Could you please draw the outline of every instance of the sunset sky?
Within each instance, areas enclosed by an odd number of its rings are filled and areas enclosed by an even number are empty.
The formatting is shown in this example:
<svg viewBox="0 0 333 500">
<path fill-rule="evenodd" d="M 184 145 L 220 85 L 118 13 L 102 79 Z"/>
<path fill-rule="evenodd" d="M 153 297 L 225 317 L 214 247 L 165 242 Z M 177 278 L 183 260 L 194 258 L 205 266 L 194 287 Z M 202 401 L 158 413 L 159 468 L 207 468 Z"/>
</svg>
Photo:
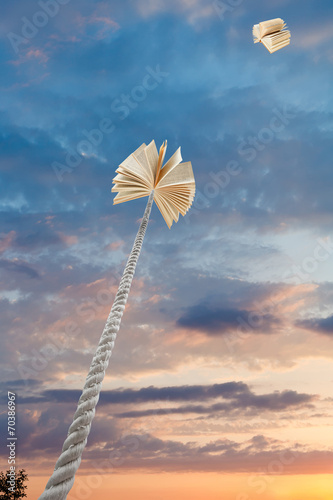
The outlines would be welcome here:
<svg viewBox="0 0 333 500">
<path fill-rule="evenodd" d="M 181 145 L 183 160 L 192 162 L 197 191 L 191 211 L 169 230 L 155 204 L 152 213 L 119 335 L 115 345 L 88 442 L 69 500 L 202 500 L 332 500 L 333 483 L 332 383 L 333 379 L 333 92 L 333 5 L 331 0 L 237 0 L 125 0 L 119 1 L 77 0 L 17 0 L 1 4 L 0 33 L 0 147 L 0 270 L 2 430 L 1 470 L 7 469 L 7 390 L 17 393 L 18 466 L 29 474 L 28 500 L 39 498 L 59 455 L 146 204 L 146 198 L 113 206 L 112 181 L 118 164 L 144 142 L 168 140 L 167 159 Z M 291 32 L 291 45 L 271 55 L 262 44 L 252 44 L 252 25 L 276 17 L 284 18 Z"/>
</svg>

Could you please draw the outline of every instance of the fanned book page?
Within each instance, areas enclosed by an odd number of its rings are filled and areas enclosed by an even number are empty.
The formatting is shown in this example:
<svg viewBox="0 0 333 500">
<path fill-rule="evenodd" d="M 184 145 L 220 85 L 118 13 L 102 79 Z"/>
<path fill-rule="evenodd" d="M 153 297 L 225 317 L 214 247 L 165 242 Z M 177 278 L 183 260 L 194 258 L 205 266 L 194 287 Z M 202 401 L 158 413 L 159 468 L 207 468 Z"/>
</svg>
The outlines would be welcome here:
<svg viewBox="0 0 333 500">
<path fill-rule="evenodd" d="M 290 44 L 290 40 L 291 36 L 290 31 L 286 29 L 286 24 L 281 18 L 277 18 L 267 21 L 261 22 L 258 24 L 254 25 L 252 30 L 254 43 L 262 43 L 267 49 L 271 54 Z"/>
<path fill-rule="evenodd" d="M 155 142 L 153 140 L 149 145 L 143 144 L 133 153 L 122 162 L 116 171 L 117 174 L 113 180 L 112 192 L 117 193 L 112 203 L 116 204 L 147 196 L 154 190 L 154 200 L 169 228 L 171 228 L 173 221 L 177 222 L 179 218 L 179 213 L 184 216 L 192 204 L 195 193 L 195 182 L 191 162 L 182 162 L 180 147 L 163 166 L 165 156 L 168 142 L 164 141 L 158 153 Z"/>
</svg>

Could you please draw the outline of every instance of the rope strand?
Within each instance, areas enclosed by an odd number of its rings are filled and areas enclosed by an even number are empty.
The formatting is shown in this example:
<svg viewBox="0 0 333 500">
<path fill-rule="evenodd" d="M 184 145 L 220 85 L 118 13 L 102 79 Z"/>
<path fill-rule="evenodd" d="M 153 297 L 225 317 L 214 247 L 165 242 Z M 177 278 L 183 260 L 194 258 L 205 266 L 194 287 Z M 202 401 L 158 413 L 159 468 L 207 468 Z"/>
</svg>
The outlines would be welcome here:
<svg viewBox="0 0 333 500">
<path fill-rule="evenodd" d="M 117 293 L 91 364 L 73 421 L 69 428 L 67 437 L 63 445 L 62 452 L 56 463 L 54 471 L 47 483 L 44 491 L 38 500 L 66 500 L 68 494 L 74 483 L 75 474 L 80 465 L 83 451 L 85 447 L 95 413 L 95 409 L 98 402 L 102 384 L 119 328 L 127 300 L 148 223 L 153 202 L 154 190 L 149 197 L 142 221 L 120 282 Z"/>
</svg>

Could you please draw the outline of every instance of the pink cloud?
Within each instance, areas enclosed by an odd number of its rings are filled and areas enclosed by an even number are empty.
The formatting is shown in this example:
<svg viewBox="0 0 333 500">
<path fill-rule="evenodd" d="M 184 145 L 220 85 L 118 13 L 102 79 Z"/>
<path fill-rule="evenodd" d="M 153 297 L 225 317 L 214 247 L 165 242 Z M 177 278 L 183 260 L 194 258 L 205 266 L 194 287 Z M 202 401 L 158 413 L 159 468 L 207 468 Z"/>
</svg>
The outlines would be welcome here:
<svg viewBox="0 0 333 500">
<path fill-rule="evenodd" d="M 156 304 L 160 302 L 162 299 L 163 298 L 159 295 L 156 294 L 154 295 L 153 296 L 149 298 L 147 302 L 150 303 Z"/>
<path fill-rule="evenodd" d="M 42 64 L 44 65 L 48 62 L 49 58 L 41 49 L 29 49 L 24 55 L 20 55 L 20 57 L 19 58 L 15 60 L 9 61 L 9 64 L 16 66 L 18 66 L 27 62 L 35 60 L 38 64 Z"/>
<path fill-rule="evenodd" d="M 114 21 L 110 18 L 106 17 L 100 17 L 95 15 L 91 18 L 90 23 L 101 23 L 110 26 L 116 30 L 117 29 L 119 29 L 119 25 Z"/>
<path fill-rule="evenodd" d="M 64 233 L 60 232 L 57 233 L 63 243 L 64 243 L 68 246 L 72 246 L 78 243 L 78 239 L 77 236 L 73 235 L 65 235 Z"/>
<path fill-rule="evenodd" d="M 124 241 L 122 240 L 118 240 L 120 241 L 116 241 L 109 244 L 103 249 L 106 250 L 110 250 L 115 251 L 119 249 L 124 245 Z"/>
<path fill-rule="evenodd" d="M 104 39 L 111 32 L 117 31 L 120 27 L 116 21 L 115 21 L 109 16 L 104 13 L 100 13 L 96 11 L 89 17 L 89 16 L 84 17 L 79 14 L 76 19 L 77 26 L 83 31 L 85 30 L 87 26 L 92 25 L 97 25 L 98 29 L 93 38 L 100 39 Z"/>
<path fill-rule="evenodd" d="M 10 231 L 10 232 L 0 237 L 0 251 L 1 253 L 10 248 L 14 238 L 16 235 L 15 231 Z"/>
</svg>

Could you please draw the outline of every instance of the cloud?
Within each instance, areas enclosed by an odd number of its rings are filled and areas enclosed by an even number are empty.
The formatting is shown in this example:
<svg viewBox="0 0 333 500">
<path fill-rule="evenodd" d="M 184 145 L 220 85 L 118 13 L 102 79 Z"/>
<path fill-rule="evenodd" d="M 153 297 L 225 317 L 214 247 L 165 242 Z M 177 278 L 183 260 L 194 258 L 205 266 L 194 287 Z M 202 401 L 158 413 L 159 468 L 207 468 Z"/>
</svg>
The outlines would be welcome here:
<svg viewBox="0 0 333 500">
<path fill-rule="evenodd" d="M 332 453 L 309 448 L 260 434 L 256 434 L 243 441 L 227 439 L 212 439 L 205 442 L 187 441 L 180 441 L 158 437 L 150 433 L 133 433 L 119 427 L 119 422 L 100 411 L 96 415 L 85 453 L 85 459 L 80 466 L 83 471 L 91 470 L 91 464 L 102 463 L 111 470 L 115 467 L 120 471 L 138 470 L 163 471 L 196 471 L 253 472 L 262 467 L 266 468 L 272 461 L 281 463 L 280 474 L 325 473 L 331 467 Z M 40 407 L 36 410 L 20 408 L 20 424 L 18 428 L 18 436 L 20 440 L 21 460 L 29 460 L 30 467 L 34 466 L 43 474 L 45 467 L 49 470 L 61 451 L 59 445 L 67 434 L 67 429 L 71 422 L 71 409 L 66 405 L 59 403 L 45 410 Z M 5 414 L 0 416 L 1 424 L 5 423 Z M 1 454 L 5 455 L 6 451 L 2 449 Z"/>
<path fill-rule="evenodd" d="M 25 233 L 23 230 L 12 242 L 12 247 L 18 249 L 40 249 L 44 247 L 49 247 L 52 245 L 62 245 L 62 244 L 70 246 L 77 243 L 77 236 L 72 236 L 64 234 L 60 232 L 54 231 L 53 232 L 47 228 L 41 228 L 40 230 L 32 233 Z"/>
<path fill-rule="evenodd" d="M 177 14 L 186 20 L 191 25 L 197 26 L 207 20 L 217 20 L 217 13 L 214 7 L 214 3 L 208 0 L 183 0 L 181 3 L 174 0 L 167 1 L 163 0 L 148 0 L 143 4 L 137 1 L 136 6 L 138 12 L 143 18 L 147 18 L 159 15 L 162 13 L 170 13 L 173 15 Z"/>
<path fill-rule="evenodd" d="M 104 250 L 113 251 L 119 250 L 124 244 L 124 241 L 122 240 L 118 240 L 120 241 L 116 241 L 109 244 L 104 248 Z"/>
<path fill-rule="evenodd" d="M 4 391 L 7 389 L 14 392 L 18 390 L 19 391 L 23 388 L 25 388 L 28 384 L 31 388 L 40 386 L 40 382 L 36 379 L 17 379 L 13 380 L 8 380 L 5 382 L 0 382 L 0 386 L 2 391 Z M 6 404 L 7 402 L 7 395 L 3 396 L 3 400 Z"/>
<path fill-rule="evenodd" d="M 9 233 L 1 235 L 0 244 L 0 252 L 2 253 L 6 251 L 7 249 L 11 247 L 13 240 L 15 237 L 15 231 L 10 231 Z"/>
<path fill-rule="evenodd" d="M 333 23 L 330 21 L 326 22 L 315 25 L 313 24 L 305 29 L 299 30 L 293 30 L 293 39 L 292 43 L 297 47 L 300 47 L 307 50 L 316 48 L 324 45 L 324 43 L 326 47 L 333 38 Z"/>
<path fill-rule="evenodd" d="M 163 440 L 150 434 L 140 435 L 130 434 L 120 438 L 116 443 L 108 443 L 104 448 L 103 453 L 92 450 L 87 450 L 87 455 L 90 460 L 102 460 L 104 456 L 117 457 L 117 463 L 110 461 L 110 468 L 113 463 L 120 470 L 128 471 L 133 470 L 175 471 L 236 472 L 253 472 L 257 473 L 259 469 L 269 474 L 301 474 L 317 472 L 328 473 L 331 469 L 332 451 L 320 451 L 313 449 L 307 450 L 296 444 L 284 443 L 275 439 L 261 435 L 257 435 L 243 442 L 238 442 L 226 439 L 221 439 L 202 445 L 192 441 L 183 443 L 170 440 Z"/>
<path fill-rule="evenodd" d="M 300 320 L 295 323 L 297 327 L 303 328 L 309 330 L 325 334 L 325 335 L 332 336 L 333 334 L 333 315 L 325 318 L 309 318 L 311 319 Z"/>
<path fill-rule="evenodd" d="M 93 26 L 96 30 L 93 35 L 96 40 L 102 40 L 108 37 L 110 33 L 117 31 L 120 27 L 118 23 L 110 17 L 106 15 L 99 15 L 97 10 L 92 15 L 85 17 L 79 15 L 75 21 L 81 32 L 85 31 L 89 33 L 88 26 Z"/>
<path fill-rule="evenodd" d="M 23 53 L 25 54 L 20 54 L 18 58 L 8 62 L 14 66 L 18 66 L 26 63 L 32 60 L 34 60 L 39 64 L 45 66 L 49 59 L 48 55 L 42 50 L 40 49 L 36 49 L 30 48 L 32 49 L 28 49 Z"/>
<path fill-rule="evenodd" d="M 169 407 L 124 411 L 114 415 L 118 418 L 138 418 L 156 415 L 188 414 L 209 415 L 217 415 L 221 413 L 230 415 L 235 411 L 251 409 L 259 413 L 263 411 L 285 411 L 291 408 L 311 407 L 313 402 L 318 398 L 314 395 L 302 394 L 291 390 L 279 391 L 269 394 L 258 395 L 252 392 L 248 385 L 242 382 L 228 382 L 227 383 L 204 386 L 148 387 L 136 390 L 132 389 L 104 390 L 100 397 L 99 405 L 135 405 L 160 401 L 164 403 L 176 402 L 181 404 L 190 401 L 196 403 L 175 407 Z M 43 390 L 38 396 L 24 396 L 20 398 L 21 404 L 59 403 L 63 404 L 75 401 L 80 397 L 81 391 L 60 389 Z M 206 406 L 200 402 L 221 398 L 224 402 L 219 402 Z"/>
<path fill-rule="evenodd" d="M 247 394 L 231 397 L 232 401 L 227 403 L 217 403 L 211 406 L 195 405 L 188 405 L 175 408 L 167 408 L 126 411 L 115 415 L 119 418 L 136 418 L 163 415 L 189 414 L 208 415 L 215 415 L 224 414 L 230 417 L 233 411 L 252 409 L 256 410 L 258 413 L 262 411 L 284 411 L 290 408 L 295 408 L 310 405 L 315 398 L 314 396 L 303 394 L 299 394 L 295 391 L 289 391 L 277 392 L 266 395 L 256 395 L 250 392 Z"/>
<path fill-rule="evenodd" d="M 27 276 L 32 279 L 36 279 L 40 278 L 40 276 L 38 272 L 25 262 L 17 260 L 0 259 L 0 269 L 2 269 L 6 271 L 11 273 L 12 272 L 26 275 Z"/>
<path fill-rule="evenodd" d="M 256 311 L 248 311 L 236 309 L 228 309 L 221 306 L 215 306 L 205 303 L 200 303 L 196 305 L 189 307 L 185 313 L 177 320 L 177 325 L 183 328 L 188 328 L 201 331 L 209 335 L 220 335 L 238 329 L 244 328 L 244 324 L 250 330 L 255 330 L 262 333 L 271 333 L 272 327 L 279 325 L 280 320 L 269 314 L 261 314 Z"/>
<path fill-rule="evenodd" d="M 221 384 L 216 384 L 209 386 L 185 386 L 163 387 L 158 388 L 153 386 L 139 389 L 120 389 L 109 391 L 103 391 L 101 398 L 101 404 L 127 404 L 142 403 L 156 401 L 184 401 L 207 400 L 221 396 L 230 397 L 240 393 L 248 392 L 248 386 L 241 382 L 229 382 Z M 47 390 L 40 394 L 42 399 L 36 399 L 35 402 L 45 400 L 43 401 L 66 402 L 71 401 L 79 395 L 79 391 L 71 390 Z"/>
</svg>

